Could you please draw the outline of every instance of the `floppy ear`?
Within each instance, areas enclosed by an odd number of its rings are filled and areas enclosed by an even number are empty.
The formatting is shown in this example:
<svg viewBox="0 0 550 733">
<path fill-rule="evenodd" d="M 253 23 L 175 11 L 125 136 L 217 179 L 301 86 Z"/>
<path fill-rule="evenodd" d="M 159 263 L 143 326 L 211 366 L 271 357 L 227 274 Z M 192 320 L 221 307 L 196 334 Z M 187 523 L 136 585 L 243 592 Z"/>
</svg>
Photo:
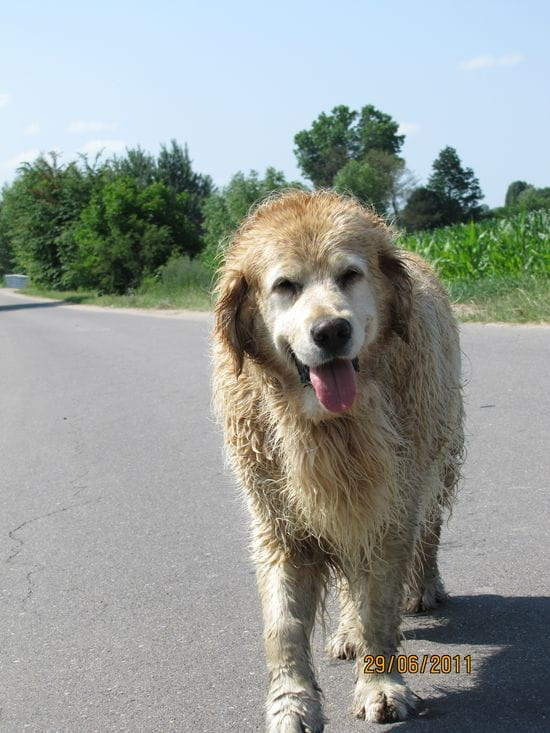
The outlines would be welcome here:
<svg viewBox="0 0 550 733">
<path fill-rule="evenodd" d="M 392 247 L 381 252 L 379 256 L 379 263 L 381 271 L 390 281 L 393 287 L 393 294 L 390 303 L 390 328 L 407 343 L 409 343 L 409 326 L 412 304 L 412 280 L 401 252 L 396 248 Z"/>
<path fill-rule="evenodd" d="M 245 354 L 254 357 L 254 350 L 252 316 L 250 305 L 248 298 L 249 290 L 247 281 L 241 272 L 229 270 L 222 275 L 217 288 L 218 298 L 215 308 L 215 332 L 228 348 L 233 357 L 236 375 L 239 376 L 242 371 Z"/>
</svg>

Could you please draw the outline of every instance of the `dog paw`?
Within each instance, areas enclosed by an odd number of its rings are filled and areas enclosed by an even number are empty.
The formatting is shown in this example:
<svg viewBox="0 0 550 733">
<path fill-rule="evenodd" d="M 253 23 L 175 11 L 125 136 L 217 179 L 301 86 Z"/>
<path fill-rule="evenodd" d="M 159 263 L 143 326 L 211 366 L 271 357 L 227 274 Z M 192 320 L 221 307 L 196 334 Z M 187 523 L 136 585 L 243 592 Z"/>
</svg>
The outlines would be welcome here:
<svg viewBox="0 0 550 733">
<path fill-rule="evenodd" d="M 441 579 L 437 577 L 437 580 L 420 590 L 414 590 L 410 591 L 403 606 L 403 612 L 409 614 L 415 614 L 434 610 L 439 604 L 443 603 L 448 599 L 448 595 L 445 590 Z"/>
<path fill-rule="evenodd" d="M 415 700 L 413 694 L 403 682 L 394 681 L 387 677 L 383 680 L 381 679 L 363 684 L 358 683 L 354 700 L 354 714 L 367 722 L 384 723 L 390 723 L 405 720 L 415 708 Z"/>
<path fill-rule="evenodd" d="M 325 719 L 323 715 L 320 702 L 309 697 L 292 694 L 283 694 L 272 700 L 268 700 L 266 720 L 266 733 L 322 733 L 324 729 Z"/>
<path fill-rule="evenodd" d="M 355 659 L 357 647 L 360 640 L 359 638 L 355 639 L 355 634 L 351 631 L 346 631 L 342 632 L 338 631 L 330 638 L 326 648 L 327 653 L 331 659 L 351 660 Z"/>
</svg>

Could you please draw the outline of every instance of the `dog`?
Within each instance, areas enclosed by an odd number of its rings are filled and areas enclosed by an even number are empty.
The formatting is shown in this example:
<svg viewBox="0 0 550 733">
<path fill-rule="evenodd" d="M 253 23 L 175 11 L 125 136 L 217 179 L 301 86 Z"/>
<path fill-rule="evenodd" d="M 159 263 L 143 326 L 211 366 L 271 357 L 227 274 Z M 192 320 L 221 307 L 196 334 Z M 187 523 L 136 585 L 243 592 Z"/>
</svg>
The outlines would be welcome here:
<svg viewBox="0 0 550 733">
<path fill-rule="evenodd" d="M 381 723 L 403 720 L 414 710 L 416 698 L 392 664 L 399 647 L 401 612 L 429 610 L 446 597 L 436 563 L 442 512 L 451 505 L 460 472 L 463 449 L 463 415 L 458 331 L 446 293 L 429 266 L 418 256 L 394 246 L 391 229 L 376 214 L 353 199 L 324 190 L 312 192 L 292 190 L 266 199 L 246 218 L 227 247 L 218 278 L 213 339 L 213 396 L 215 409 L 223 425 L 228 461 L 243 488 L 252 520 L 252 545 L 264 623 L 264 638 L 269 677 L 266 713 L 267 731 L 320 733 L 326 722 L 311 657 L 310 636 L 329 581 L 337 580 L 341 609 L 340 624 L 328 647 L 332 657 L 357 659 L 353 711 L 358 718 Z M 384 663 L 373 669 L 365 662 L 374 658 Z"/>
</svg>

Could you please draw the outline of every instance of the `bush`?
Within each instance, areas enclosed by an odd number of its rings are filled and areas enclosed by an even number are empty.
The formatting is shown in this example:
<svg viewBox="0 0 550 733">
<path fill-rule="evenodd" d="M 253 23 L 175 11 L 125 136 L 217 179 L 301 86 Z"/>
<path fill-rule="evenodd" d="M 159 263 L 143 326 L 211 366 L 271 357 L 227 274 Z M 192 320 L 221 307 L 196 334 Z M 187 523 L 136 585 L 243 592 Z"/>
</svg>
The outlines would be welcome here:
<svg viewBox="0 0 550 733">
<path fill-rule="evenodd" d="M 200 260 L 191 258 L 185 255 L 173 255 L 164 266 L 159 268 L 156 280 L 170 290 L 175 290 L 187 288 L 205 289 L 209 291 L 212 281 L 212 270 Z"/>
</svg>

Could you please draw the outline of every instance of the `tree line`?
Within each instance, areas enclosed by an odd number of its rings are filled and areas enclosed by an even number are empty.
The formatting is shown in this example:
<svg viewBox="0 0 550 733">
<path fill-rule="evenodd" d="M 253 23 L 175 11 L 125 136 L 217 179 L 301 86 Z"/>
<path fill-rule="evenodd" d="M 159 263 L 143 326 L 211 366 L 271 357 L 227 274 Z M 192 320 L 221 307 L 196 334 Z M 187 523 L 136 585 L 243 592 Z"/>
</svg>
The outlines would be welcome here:
<svg viewBox="0 0 550 733">
<path fill-rule="evenodd" d="M 13 182 L 3 188 L 0 200 L 0 274 L 17 269 L 29 274 L 35 283 L 56 289 L 92 289 L 107 293 L 122 293 L 139 286 L 147 278 L 155 277 L 170 258 L 179 256 L 198 257 L 211 269 L 215 266 L 223 240 L 233 232 L 252 205 L 267 194 L 290 187 L 307 187 L 301 182 L 287 180 L 282 172 L 269 167 L 262 178 L 257 172 L 235 174 L 226 187 L 216 188 L 210 177 L 194 170 L 187 148 L 173 140 L 154 157 L 138 147 L 107 160 L 82 158 L 63 164 L 57 154 L 42 155 L 20 167 Z M 434 162 L 428 184 L 419 187 L 400 153 L 405 139 L 392 117 L 369 104 L 356 112 L 342 105 L 320 115 L 309 128 L 296 133 L 294 150 L 301 172 L 313 187 L 332 187 L 338 191 L 352 194 L 407 230 L 429 229 L 487 216 L 490 212 L 481 205 L 482 191 L 472 169 L 464 167 L 454 147 L 444 147 Z M 537 189 L 522 181 L 515 181 L 508 189 L 504 209 L 492 213 L 550 207 L 550 189 Z"/>
</svg>

